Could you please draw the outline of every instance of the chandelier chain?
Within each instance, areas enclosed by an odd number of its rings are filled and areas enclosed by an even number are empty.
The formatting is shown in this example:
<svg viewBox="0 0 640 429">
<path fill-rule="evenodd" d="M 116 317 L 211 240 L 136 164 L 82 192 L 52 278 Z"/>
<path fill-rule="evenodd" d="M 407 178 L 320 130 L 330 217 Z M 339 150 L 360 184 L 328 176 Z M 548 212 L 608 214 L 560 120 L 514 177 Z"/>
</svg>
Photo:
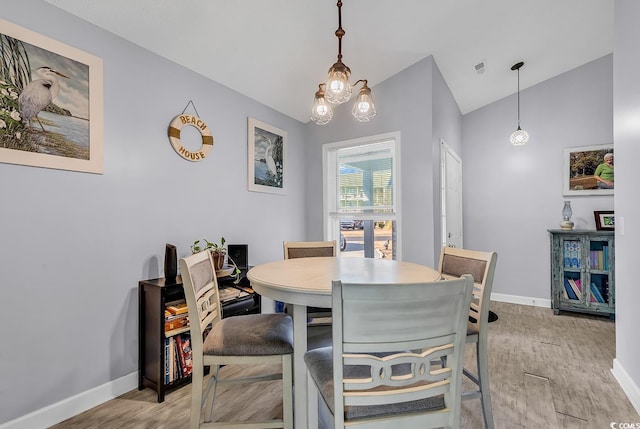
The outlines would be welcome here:
<svg viewBox="0 0 640 429">
<path fill-rule="evenodd" d="M 338 10 L 338 28 L 335 33 L 335 34 L 338 39 L 338 62 L 341 62 L 342 56 L 342 38 L 345 34 L 346 33 L 342 27 L 341 10 L 342 5 L 342 1 L 338 0 L 337 4 Z"/>
</svg>

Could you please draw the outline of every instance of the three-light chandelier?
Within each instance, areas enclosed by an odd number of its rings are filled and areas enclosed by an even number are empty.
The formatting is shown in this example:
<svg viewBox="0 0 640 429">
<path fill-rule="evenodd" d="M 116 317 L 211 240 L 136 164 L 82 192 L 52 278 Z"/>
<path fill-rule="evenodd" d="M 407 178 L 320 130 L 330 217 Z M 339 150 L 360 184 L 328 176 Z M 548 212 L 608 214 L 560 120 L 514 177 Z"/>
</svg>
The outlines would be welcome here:
<svg viewBox="0 0 640 429">
<path fill-rule="evenodd" d="M 333 117 L 333 110 L 330 104 L 340 104 L 350 100 L 352 93 L 352 88 L 359 83 L 363 83 L 351 113 L 359 122 L 368 122 L 377 114 L 374 106 L 370 88 L 367 85 L 367 79 L 358 80 L 352 85 L 348 82 L 352 71 L 342 61 L 342 38 L 345 33 L 341 23 L 341 13 L 342 1 L 338 0 L 337 4 L 338 10 L 338 28 L 335 33 L 338 40 L 338 51 L 337 62 L 333 64 L 329 70 L 328 82 L 324 83 L 320 83 L 316 92 L 314 102 L 312 109 L 311 118 L 316 124 L 321 125 L 327 124 Z"/>
</svg>

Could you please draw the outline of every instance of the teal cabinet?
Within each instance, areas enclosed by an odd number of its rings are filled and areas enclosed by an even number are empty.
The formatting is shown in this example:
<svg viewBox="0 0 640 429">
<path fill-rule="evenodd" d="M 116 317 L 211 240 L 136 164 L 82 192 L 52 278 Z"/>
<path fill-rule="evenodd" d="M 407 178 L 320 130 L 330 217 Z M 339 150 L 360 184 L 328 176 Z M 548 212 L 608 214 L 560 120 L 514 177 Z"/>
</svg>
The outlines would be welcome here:
<svg viewBox="0 0 640 429">
<path fill-rule="evenodd" d="M 614 231 L 570 230 L 549 230 L 551 245 L 551 296 L 552 306 L 556 315 L 561 311 L 569 311 L 607 315 L 613 319 L 615 314 L 615 266 Z"/>
</svg>

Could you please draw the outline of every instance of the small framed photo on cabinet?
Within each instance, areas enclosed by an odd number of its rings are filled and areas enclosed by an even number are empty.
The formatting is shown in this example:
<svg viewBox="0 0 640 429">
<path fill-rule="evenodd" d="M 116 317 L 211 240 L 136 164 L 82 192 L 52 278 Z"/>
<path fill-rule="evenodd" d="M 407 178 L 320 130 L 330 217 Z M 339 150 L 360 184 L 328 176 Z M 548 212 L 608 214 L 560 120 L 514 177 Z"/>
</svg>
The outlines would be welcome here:
<svg viewBox="0 0 640 429">
<path fill-rule="evenodd" d="M 595 222 L 596 224 L 596 228 L 598 231 L 605 230 L 615 230 L 615 220 L 613 211 L 594 211 Z"/>
</svg>

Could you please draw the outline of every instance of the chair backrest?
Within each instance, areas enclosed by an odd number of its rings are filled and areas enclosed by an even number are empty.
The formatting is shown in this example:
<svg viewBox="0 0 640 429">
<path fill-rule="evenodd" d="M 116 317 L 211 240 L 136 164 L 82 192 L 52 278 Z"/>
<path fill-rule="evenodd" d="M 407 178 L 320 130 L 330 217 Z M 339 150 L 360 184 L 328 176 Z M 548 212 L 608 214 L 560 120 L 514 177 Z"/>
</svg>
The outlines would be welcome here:
<svg viewBox="0 0 640 429">
<path fill-rule="evenodd" d="M 372 406 L 379 410 L 395 407 L 397 403 L 425 400 L 444 394 L 445 409 L 435 413 L 447 423 L 440 426 L 456 427 L 460 417 L 461 384 L 467 317 L 473 281 L 469 275 L 459 279 L 413 284 L 353 284 L 334 281 L 332 295 L 333 314 L 334 406 L 335 427 L 342 427 L 345 409 L 361 406 Z M 431 361 L 439 361 L 446 355 L 446 367 L 431 368 Z M 433 417 L 423 413 L 419 418 Z"/>
<path fill-rule="evenodd" d="M 443 247 L 440 257 L 439 268 L 442 278 L 446 279 L 457 278 L 464 274 L 470 274 L 474 280 L 473 296 L 469 312 L 469 328 L 475 332 L 480 332 L 480 326 L 487 323 L 490 298 L 495 268 L 497 260 L 497 252 L 485 252 L 449 247 Z"/>
<path fill-rule="evenodd" d="M 218 292 L 218 287 L 213 260 L 210 252 L 206 250 L 180 259 L 179 263 L 183 286 L 188 309 L 194 365 L 197 363 L 196 359 L 203 356 L 203 335 L 208 325 L 212 326 L 222 319 L 222 314 Z"/>
<path fill-rule="evenodd" d="M 283 241 L 284 253 L 284 259 L 288 259 L 310 257 L 329 257 L 336 256 L 336 240 L 331 241 L 309 241 L 305 242 L 295 241 Z"/>
</svg>

